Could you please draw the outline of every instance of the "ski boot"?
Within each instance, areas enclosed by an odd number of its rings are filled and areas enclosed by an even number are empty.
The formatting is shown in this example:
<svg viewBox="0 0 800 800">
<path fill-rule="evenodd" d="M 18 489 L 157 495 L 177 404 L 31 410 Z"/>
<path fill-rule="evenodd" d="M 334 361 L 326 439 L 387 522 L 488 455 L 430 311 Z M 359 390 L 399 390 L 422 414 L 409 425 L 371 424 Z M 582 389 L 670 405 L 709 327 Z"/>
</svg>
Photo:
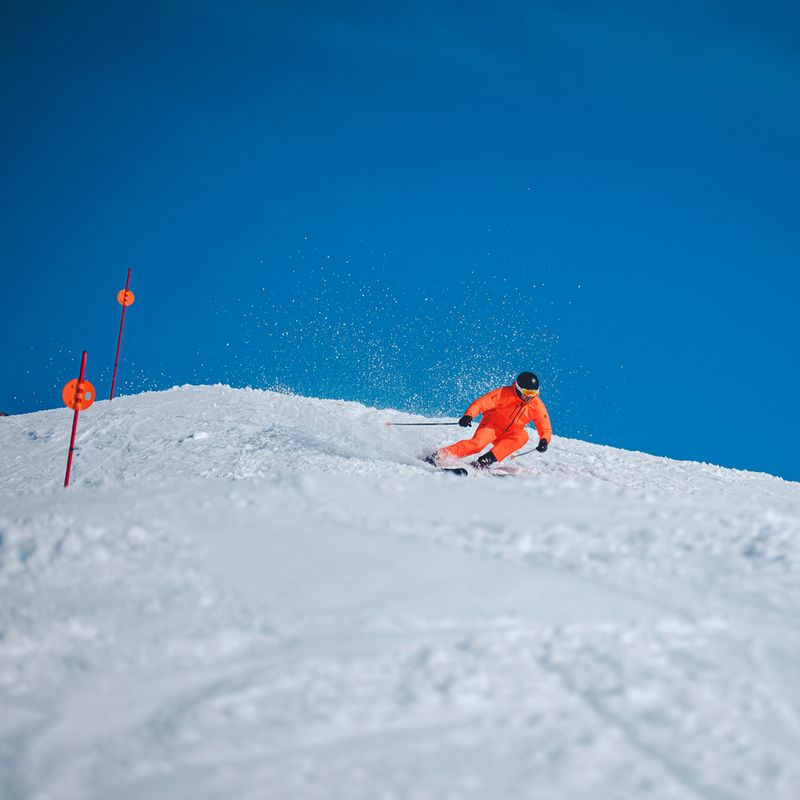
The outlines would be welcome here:
<svg viewBox="0 0 800 800">
<path fill-rule="evenodd" d="M 438 459 L 438 451 L 436 451 L 421 459 L 426 463 L 438 468 L 440 465 Z"/>
<path fill-rule="evenodd" d="M 485 470 L 490 468 L 497 460 L 491 450 L 472 462 L 468 465 L 479 470 Z"/>
</svg>

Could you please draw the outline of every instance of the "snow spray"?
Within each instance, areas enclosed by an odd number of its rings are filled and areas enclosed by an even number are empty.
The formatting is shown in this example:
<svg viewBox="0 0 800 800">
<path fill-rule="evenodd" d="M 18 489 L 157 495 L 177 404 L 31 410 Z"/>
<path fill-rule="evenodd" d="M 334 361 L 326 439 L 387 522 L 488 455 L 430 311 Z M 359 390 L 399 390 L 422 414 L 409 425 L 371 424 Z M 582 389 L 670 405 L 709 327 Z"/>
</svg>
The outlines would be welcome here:
<svg viewBox="0 0 800 800">
<path fill-rule="evenodd" d="M 74 409 L 74 415 L 65 477 L 64 488 L 68 487 L 70 478 L 72 462 L 79 415 L 80 411 L 88 409 L 94 401 L 96 395 L 94 387 L 90 382 L 85 379 L 87 352 L 83 350 L 79 378 L 68 381 L 62 392 L 63 401 L 68 408 Z"/>
<path fill-rule="evenodd" d="M 125 289 L 120 291 L 117 296 L 117 300 L 122 307 L 122 312 L 115 361 L 111 386 L 110 400 L 113 400 L 114 395 L 120 352 L 126 311 L 127 307 L 133 304 L 134 300 L 134 294 L 129 290 L 131 274 L 131 269 L 129 266 L 128 271 Z"/>
</svg>

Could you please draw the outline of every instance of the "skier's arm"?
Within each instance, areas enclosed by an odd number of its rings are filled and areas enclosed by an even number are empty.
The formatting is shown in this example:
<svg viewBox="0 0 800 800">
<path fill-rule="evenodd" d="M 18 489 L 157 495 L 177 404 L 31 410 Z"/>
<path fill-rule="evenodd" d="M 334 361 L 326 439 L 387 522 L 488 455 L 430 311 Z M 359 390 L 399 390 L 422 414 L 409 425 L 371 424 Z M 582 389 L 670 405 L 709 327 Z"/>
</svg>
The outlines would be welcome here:
<svg viewBox="0 0 800 800">
<path fill-rule="evenodd" d="M 545 440 L 549 444 L 552 438 L 552 429 L 548 413 L 545 404 L 538 398 L 533 401 L 534 405 L 532 411 L 532 418 L 540 438 Z"/>
<path fill-rule="evenodd" d="M 502 388 L 498 388 L 480 397 L 473 402 L 466 411 L 464 415 L 474 418 L 496 407 Z"/>
</svg>

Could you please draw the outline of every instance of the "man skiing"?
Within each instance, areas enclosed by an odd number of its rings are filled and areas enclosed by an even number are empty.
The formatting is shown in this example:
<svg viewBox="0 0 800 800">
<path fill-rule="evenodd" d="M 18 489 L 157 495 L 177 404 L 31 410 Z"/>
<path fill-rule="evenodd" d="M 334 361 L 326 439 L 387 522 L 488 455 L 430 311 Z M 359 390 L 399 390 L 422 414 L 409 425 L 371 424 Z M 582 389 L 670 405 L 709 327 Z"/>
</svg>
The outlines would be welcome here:
<svg viewBox="0 0 800 800">
<path fill-rule="evenodd" d="M 529 436 L 524 428 L 531 421 L 535 424 L 540 440 L 535 450 L 545 452 L 552 437 L 552 430 L 547 410 L 539 395 L 539 381 L 537 376 L 530 372 L 521 372 L 512 385 L 498 388 L 484 395 L 473 402 L 458 422 L 461 427 L 471 427 L 473 419 L 483 413 L 483 418 L 471 439 L 461 440 L 432 454 L 423 460 L 436 466 L 480 452 L 487 444 L 493 444 L 492 448 L 469 465 L 479 469 L 486 469 L 503 459 L 526 444 Z"/>
</svg>

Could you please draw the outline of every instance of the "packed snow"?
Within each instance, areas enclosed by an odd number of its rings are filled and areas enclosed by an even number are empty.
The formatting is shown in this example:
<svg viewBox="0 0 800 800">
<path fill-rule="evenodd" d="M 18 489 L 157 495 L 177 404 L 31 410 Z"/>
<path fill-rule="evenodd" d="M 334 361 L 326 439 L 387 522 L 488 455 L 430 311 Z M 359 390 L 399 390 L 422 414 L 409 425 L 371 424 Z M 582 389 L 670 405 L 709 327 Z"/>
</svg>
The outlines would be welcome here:
<svg viewBox="0 0 800 800">
<path fill-rule="evenodd" d="M 72 487 L 61 488 L 72 412 L 62 409 L 0 419 L 0 797 L 4 800 L 268 798 L 272 800 L 340 799 L 611 800 L 615 798 L 796 800 L 800 791 L 800 486 L 771 476 L 670 460 L 559 437 L 546 454 L 532 453 L 504 465 L 507 475 L 459 478 L 432 471 L 418 457 L 466 432 L 454 427 L 386 427 L 386 421 L 423 419 L 353 403 L 215 386 L 178 388 L 97 403 L 81 415 Z"/>
</svg>

